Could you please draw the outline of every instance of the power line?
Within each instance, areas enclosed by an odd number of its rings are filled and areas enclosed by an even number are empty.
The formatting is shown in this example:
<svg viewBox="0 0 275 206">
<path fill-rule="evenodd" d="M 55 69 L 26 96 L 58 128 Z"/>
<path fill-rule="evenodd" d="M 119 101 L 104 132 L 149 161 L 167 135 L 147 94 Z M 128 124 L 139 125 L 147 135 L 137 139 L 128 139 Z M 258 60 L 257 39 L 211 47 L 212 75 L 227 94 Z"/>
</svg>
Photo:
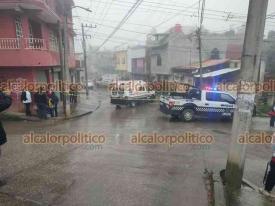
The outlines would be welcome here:
<svg viewBox="0 0 275 206">
<path fill-rule="evenodd" d="M 180 7 L 173 7 L 175 8 L 167 7 L 163 7 L 150 4 L 143 4 L 141 8 L 143 8 L 151 11 L 163 13 L 163 12 L 166 13 L 177 14 L 174 12 L 169 12 L 169 10 L 172 11 L 178 11 L 182 12 L 184 11 L 178 8 Z M 212 12 L 213 13 L 204 13 L 209 16 L 221 17 L 225 18 L 224 21 L 227 17 L 228 19 L 228 14 L 232 14 L 230 17 L 230 19 L 236 18 L 235 19 L 245 18 L 245 16 L 236 16 L 238 17 L 233 16 L 233 12 L 228 12 L 212 10 L 208 10 Z M 120 7 L 119 9 L 121 10 L 121 6 L 127 7 L 128 9 L 128 5 L 122 4 L 124 3 L 119 3 L 120 2 L 129 3 L 131 2 L 123 1 L 118 1 L 118 3 L 116 3 L 113 5 L 119 5 Z M 194 14 L 194 11 L 190 11 L 189 14 Z M 157 3 L 160 5 L 164 5 L 166 4 Z M 182 7 L 186 9 L 189 7 Z M 141 10 L 140 10 L 140 12 L 146 12 Z M 221 14 L 225 14 L 223 15 L 225 16 L 221 16 Z M 156 8 L 156 9 L 152 9 L 152 8 Z M 159 10 L 160 8 L 162 10 Z M 216 14 L 219 13 L 221 13 L 220 14 Z M 156 3 L 158 2 L 153 2 Z M 151 9 L 146 9 L 149 8 Z M 158 10 L 156 10 L 157 8 Z"/>
<path fill-rule="evenodd" d="M 100 22 L 101 24 L 104 23 L 106 16 L 109 12 L 111 5 L 112 7 L 113 1 L 114 0 L 111 0 L 111 3 L 107 2 L 105 2 L 105 5 L 103 11 L 100 16 L 100 20 L 101 18 Z M 106 7 L 107 9 L 105 13 L 105 9 Z M 107 7 L 107 3 L 108 5 L 109 3 L 108 8 Z M 103 18 L 102 16 L 103 14 Z"/>
<path fill-rule="evenodd" d="M 213 13 L 209 13 L 205 12 L 205 16 L 212 16 L 221 17 L 225 19 L 219 19 L 217 20 L 229 21 L 229 18 L 231 22 L 232 21 L 241 22 L 240 20 L 238 21 L 238 19 L 245 19 L 242 21 L 246 21 L 246 19 L 247 15 L 244 14 L 227 11 L 223 11 L 211 9 L 206 9 L 205 7 L 205 11 L 210 11 Z M 163 7 L 145 4 L 142 5 L 145 6 L 156 8 L 161 8 L 164 10 L 155 10 L 149 9 L 147 10 L 164 13 L 162 12 L 169 13 L 173 13 L 171 12 L 167 12 L 167 10 L 181 11 L 182 12 L 179 8 L 179 6 L 176 6 L 173 4 L 165 4 L 157 2 L 143 1 L 146 3 L 150 2 L 151 4 L 166 5 L 170 5 L 170 7 Z M 118 2 L 130 3 L 131 2 L 118 0 Z M 115 3 L 118 5 L 126 6 L 127 5 L 123 4 Z M 224 14 L 224 16 L 222 16 L 214 13 L 217 13 Z M 266 22 L 271 23 L 275 23 L 275 22 L 269 21 Z M 209 19 L 213 19 L 215 18 L 205 17 Z M 175 6 L 176 7 L 174 8 L 170 8 L 171 6 Z M 193 14 L 193 12 L 191 10 L 189 13 Z M 189 8 L 185 6 L 183 6 L 181 7 L 187 8 Z M 269 15 L 272 17 L 272 14 Z M 141 8 L 143 8 L 142 6 Z M 174 12 L 173 14 L 175 14 Z"/>
<path fill-rule="evenodd" d="M 121 21 L 113 31 L 107 38 L 98 48 L 96 51 L 97 51 L 108 42 L 111 37 L 112 39 L 112 37 L 121 27 L 132 15 L 136 10 L 142 2 L 144 0 L 137 0 L 136 2 L 127 13 Z"/>
<path fill-rule="evenodd" d="M 153 7 L 156 8 L 160 8 L 176 10 L 175 8 L 185 8 L 185 9 L 189 7 L 189 6 L 181 4 L 175 4 L 163 3 L 148 1 L 144 0 L 143 2 L 144 2 L 143 6 Z M 225 11 L 210 9 L 205 9 L 205 11 L 209 11 L 222 14 L 226 14 L 226 15 L 230 14 L 235 15 L 241 18 L 246 18 L 246 14 L 243 14 L 235 12 Z M 117 3 L 115 4 L 121 5 L 125 5 L 133 3 L 128 1 L 122 0 L 116 0 Z M 164 7 L 159 7 L 161 6 L 166 6 Z M 158 5 L 160 6 L 155 6 Z"/>
<path fill-rule="evenodd" d="M 183 11 L 180 11 L 181 12 L 176 13 L 174 16 L 170 17 L 162 22 L 154 26 L 154 27 L 158 27 L 163 24 L 168 22 L 179 15 L 181 15 Z M 187 10 L 184 10 L 185 12 L 186 11 L 194 6 L 195 5 L 199 2 L 195 2 L 195 3 L 191 5 L 186 8 Z"/>
</svg>

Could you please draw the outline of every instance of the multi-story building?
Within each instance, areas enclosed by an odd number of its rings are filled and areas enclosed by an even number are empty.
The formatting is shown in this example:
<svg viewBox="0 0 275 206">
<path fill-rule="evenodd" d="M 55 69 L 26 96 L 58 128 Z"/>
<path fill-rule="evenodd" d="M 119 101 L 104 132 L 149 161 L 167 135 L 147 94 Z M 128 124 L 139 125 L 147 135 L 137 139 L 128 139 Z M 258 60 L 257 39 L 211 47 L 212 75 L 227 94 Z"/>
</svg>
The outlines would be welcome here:
<svg viewBox="0 0 275 206">
<path fill-rule="evenodd" d="M 0 81 L 3 82 L 22 80 L 30 82 L 38 82 L 49 83 L 60 79 L 61 75 L 61 68 L 59 46 L 59 25 L 62 25 L 65 21 L 65 16 L 67 16 L 68 28 L 66 32 L 68 39 L 67 47 L 68 61 L 68 67 L 72 69 L 75 67 L 74 50 L 72 22 L 72 12 L 73 0 L 67 0 L 0 0 L 0 58 Z M 13 91 L 12 95 L 15 100 L 19 100 L 20 92 Z M 64 33 L 63 25 L 61 28 L 61 33 Z"/>
<path fill-rule="evenodd" d="M 131 75 L 131 79 L 136 80 L 145 80 L 146 78 L 146 61 L 145 63 L 146 50 L 145 46 L 136 46 L 128 48 L 128 71 Z"/>
<path fill-rule="evenodd" d="M 75 70 L 71 72 L 71 82 L 76 83 L 82 83 L 80 84 L 85 85 L 85 70 L 84 61 L 84 57 L 83 53 L 75 53 L 76 64 L 76 68 Z"/>
<path fill-rule="evenodd" d="M 170 80 L 174 79 L 173 70 L 179 68 L 190 68 L 194 64 L 198 63 L 199 61 L 198 39 L 194 27 L 193 31 L 190 27 L 188 31 L 182 30 L 185 28 L 178 24 L 172 28 L 168 31 L 164 33 L 157 33 L 149 35 L 147 41 L 149 67 L 148 70 L 152 79 L 159 80 Z M 226 32 L 218 34 L 209 32 L 203 30 L 202 35 L 202 60 L 206 61 L 210 59 L 226 59 L 228 45 L 235 45 L 238 47 L 242 47 L 243 42 L 244 38 L 244 32 L 240 31 L 236 33 L 234 31 Z M 190 74 L 190 69 L 186 69 L 187 77 L 186 81 L 189 82 L 192 80 L 188 77 L 192 77 L 192 71 Z M 240 54 L 235 53 L 235 57 Z"/>
<path fill-rule="evenodd" d="M 182 26 L 178 24 L 168 31 L 164 33 L 159 33 L 153 34 L 148 36 L 147 43 L 149 63 L 148 70 L 152 79 L 155 80 L 168 80 L 172 78 L 172 73 L 171 69 L 175 67 L 189 65 L 197 61 L 198 58 L 197 43 L 194 37 L 194 35 L 186 34 L 182 31 Z"/>
<path fill-rule="evenodd" d="M 119 50 L 121 51 L 116 51 L 114 54 L 115 66 L 115 70 L 122 79 L 127 78 L 128 74 L 128 54 L 127 50 Z"/>
</svg>

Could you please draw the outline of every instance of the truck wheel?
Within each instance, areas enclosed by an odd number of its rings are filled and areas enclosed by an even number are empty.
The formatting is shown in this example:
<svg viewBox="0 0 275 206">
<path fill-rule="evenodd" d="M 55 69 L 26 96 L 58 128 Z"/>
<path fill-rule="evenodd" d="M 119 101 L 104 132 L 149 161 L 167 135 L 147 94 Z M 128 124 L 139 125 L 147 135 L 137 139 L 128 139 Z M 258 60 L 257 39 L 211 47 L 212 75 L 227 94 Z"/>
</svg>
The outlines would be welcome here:
<svg viewBox="0 0 275 206">
<path fill-rule="evenodd" d="M 185 109 L 182 114 L 182 119 L 187 122 L 189 122 L 193 120 L 194 118 L 194 111 L 191 109 Z"/>
</svg>

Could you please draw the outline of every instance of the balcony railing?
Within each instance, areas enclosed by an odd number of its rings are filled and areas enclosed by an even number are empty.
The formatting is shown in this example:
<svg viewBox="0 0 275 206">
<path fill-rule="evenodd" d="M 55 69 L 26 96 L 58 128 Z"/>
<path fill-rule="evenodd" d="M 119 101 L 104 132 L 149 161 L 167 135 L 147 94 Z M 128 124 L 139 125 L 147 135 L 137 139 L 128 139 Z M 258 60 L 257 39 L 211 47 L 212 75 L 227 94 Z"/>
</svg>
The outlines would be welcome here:
<svg viewBox="0 0 275 206">
<path fill-rule="evenodd" d="M 25 38 L 24 41 L 24 49 L 30 49 L 41 50 L 45 50 L 47 49 L 45 43 L 44 39 L 32 38 Z"/>
<path fill-rule="evenodd" d="M 20 39 L 14 38 L 1 38 L 0 41 L 0 49 L 20 49 Z"/>
<path fill-rule="evenodd" d="M 23 49 L 42 50 L 47 50 L 47 47 L 44 39 L 32 38 L 0 38 L 0 50 L 10 50 Z"/>
</svg>

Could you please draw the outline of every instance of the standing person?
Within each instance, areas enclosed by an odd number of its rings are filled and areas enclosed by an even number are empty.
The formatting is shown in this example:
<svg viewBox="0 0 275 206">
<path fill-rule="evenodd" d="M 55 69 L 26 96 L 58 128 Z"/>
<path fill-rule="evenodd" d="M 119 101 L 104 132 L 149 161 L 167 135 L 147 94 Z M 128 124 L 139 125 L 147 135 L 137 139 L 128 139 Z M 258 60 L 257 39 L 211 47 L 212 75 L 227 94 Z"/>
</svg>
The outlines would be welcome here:
<svg viewBox="0 0 275 206">
<path fill-rule="evenodd" d="M 53 112 L 54 108 L 54 103 L 52 97 L 53 92 L 50 88 L 47 92 L 47 96 L 48 106 L 48 113 L 52 116 L 50 117 L 54 117 L 54 110 Z"/>
<path fill-rule="evenodd" d="M 3 93 L 1 89 L 0 91 L 0 112 L 1 112 L 7 109 L 11 106 L 12 102 L 12 100 L 10 96 L 9 97 L 9 92 L 6 93 L 8 94 Z M 1 146 L 2 146 L 7 142 L 6 133 L 2 125 L 1 120 L 0 123 L 0 158 L 1 156 Z M 4 181 L 0 181 L 0 186 L 2 186 L 6 183 Z"/>
<path fill-rule="evenodd" d="M 268 163 L 264 179 L 263 184 L 264 182 L 265 187 L 263 193 L 266 195 L 270 195 L 270 194 L 273 189 L 275 185 L 275 133 L 273 133 L 272 140 L 271 145 L 272 143 L 272 157 L 270 162 Z M 268 169 L 269 168 L 271 169 Z"/>
<path fill-rule="evenodd" d="M 273 127 L 274 129 L 275 123 L 275 103 L 274 101 L 272 108 L 271 107 L 271 112 L 269 112 L 270 118 L 270 127 Z"/>
<path fill-rule="evenodd" d="M 50 89 L 47 94 L 49 105 L 49 106 L 51 117 L 57 117 L 58 115 L 58 107 L 57 109 L 59 101 L 59 100 L 57 96 L 53 90 L 51 89 Z"/>
<path fill-rule="evenodd" d="M 25 106 L 25 110 L 26 116 L 31 116 L 30 106 L 32 101 L 31 94 L 29 91 L 24 89 L 22 92 L 21 96 L 21 100 L 22 102 Z"/>
<path fill-rule="evenodd" d="M 54 91 L 53 93 L 52 91 L 52 98 L 54 107 L 53 108 L 54 116 L 57 117 L 58 117 L 58 107 L 59 99 Z"/>
<path fill-rule="evenodd" d="M 74 90 L 71 86 L 70 89 L 69 93 L 70 99 L 70 103 L 74 103 Z"/>
<path fill-rule="evenodd" d="M 38 91 L 35 95 L 35 102 L 37 106 L 37 111 L 39 118 L 43 119 L 47 119 L 47 109 L 48 105 L 47 96 L 42 87 L 40 87 Z"/>
</svg>

